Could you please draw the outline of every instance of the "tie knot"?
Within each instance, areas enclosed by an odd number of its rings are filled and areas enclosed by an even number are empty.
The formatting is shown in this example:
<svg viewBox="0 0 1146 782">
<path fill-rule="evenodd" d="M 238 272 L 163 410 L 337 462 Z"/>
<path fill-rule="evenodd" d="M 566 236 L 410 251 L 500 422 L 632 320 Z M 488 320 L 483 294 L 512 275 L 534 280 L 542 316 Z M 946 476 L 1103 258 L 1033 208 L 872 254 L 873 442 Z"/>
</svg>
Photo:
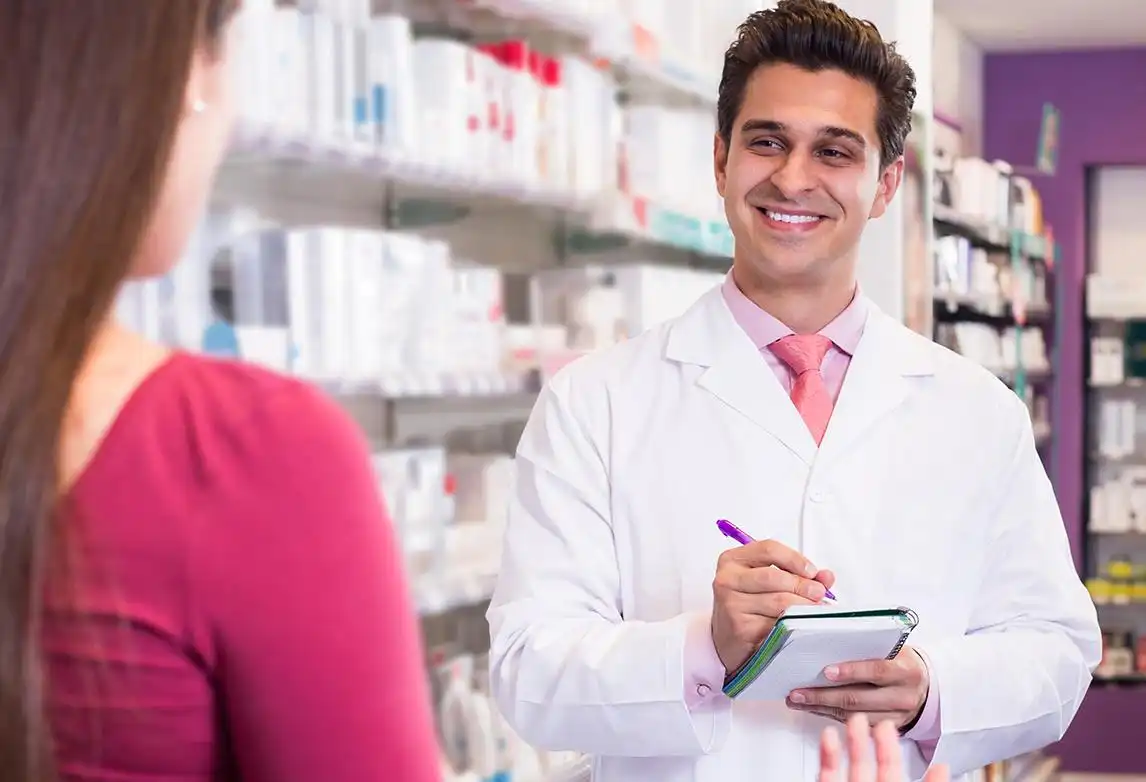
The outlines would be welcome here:
<svg viewBox="0 0 1146 782">
<path fill-rule="evenodd" d="M 772 343 L 769 347 L 776 356 L 787 365 L 792 372 L 797 376 L 810 371 L 819 371 L 823 360 L 832 343 L 830 339 L 820 334 L 812 334 L 800 335 L 792 334 L 784 337 Z"/>
</svg>

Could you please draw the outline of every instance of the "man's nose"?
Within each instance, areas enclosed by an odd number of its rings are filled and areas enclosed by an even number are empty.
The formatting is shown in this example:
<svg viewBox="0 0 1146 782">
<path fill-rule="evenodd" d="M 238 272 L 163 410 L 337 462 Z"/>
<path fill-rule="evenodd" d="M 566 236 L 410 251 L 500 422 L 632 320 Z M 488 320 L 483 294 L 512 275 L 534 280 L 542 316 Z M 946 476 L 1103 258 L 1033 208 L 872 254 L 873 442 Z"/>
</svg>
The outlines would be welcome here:
<svg viewBox="0 0 1146 782">
<path fill-rule="evenodd" d="M 786 157 L 783 164 L 773 174 L 771 178 L 772 183 L 783 196 L 790 200 L 794 200 L 814 187 L 814 179 L 812 162 L 805 154 L 793 153 Z"/>
</svg>

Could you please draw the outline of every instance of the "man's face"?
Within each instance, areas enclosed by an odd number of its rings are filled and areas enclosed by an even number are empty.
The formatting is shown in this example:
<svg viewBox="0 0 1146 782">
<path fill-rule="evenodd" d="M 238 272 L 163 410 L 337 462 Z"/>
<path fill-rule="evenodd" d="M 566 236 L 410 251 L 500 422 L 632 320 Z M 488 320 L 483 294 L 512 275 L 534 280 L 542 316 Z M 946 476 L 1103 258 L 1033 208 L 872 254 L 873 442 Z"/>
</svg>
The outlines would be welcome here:
<svg viewBox="0 0 1146 782">
<path fill-rule="evenodd" d="M 867 220 L 883 215 L 903 176 L 901 159 L 881 171 L 877 126 L 878 96 L 873 86 L 836 70 L 812 72 L 787 64 L 761 66 L 750 78 L 727 148 L 718 134 L 715 146 L 716 180 L 736 242 L 738 262 L 750 266 L 745 270 L 762 281 L 812 283 L 828 278 L 844 264 L 851 264 Z"/>
</svg>

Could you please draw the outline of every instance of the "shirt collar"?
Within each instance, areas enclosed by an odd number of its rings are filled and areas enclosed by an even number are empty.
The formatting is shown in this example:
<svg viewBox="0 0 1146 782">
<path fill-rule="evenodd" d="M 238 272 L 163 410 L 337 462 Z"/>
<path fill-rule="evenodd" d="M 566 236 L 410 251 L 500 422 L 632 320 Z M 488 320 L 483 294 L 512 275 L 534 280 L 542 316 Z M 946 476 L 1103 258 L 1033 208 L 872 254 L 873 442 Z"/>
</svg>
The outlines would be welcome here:
<svg viewBox="0 0 1146 782">
<path fill-rule="evenodd" d="M 738 287 L 729 271 L 722 286 L 723 297 L 737 323 L 758 348 L 763 349 L 785 336 L 792 334 L 793 330 L 752 302 Z M 838 348 L 848 354 L 853 355 L 862 336 L 868 313 L 867 301 L 857 286 L 851 302 L 842 312 L 818 333 L 830 339 Z"/>
</svg>

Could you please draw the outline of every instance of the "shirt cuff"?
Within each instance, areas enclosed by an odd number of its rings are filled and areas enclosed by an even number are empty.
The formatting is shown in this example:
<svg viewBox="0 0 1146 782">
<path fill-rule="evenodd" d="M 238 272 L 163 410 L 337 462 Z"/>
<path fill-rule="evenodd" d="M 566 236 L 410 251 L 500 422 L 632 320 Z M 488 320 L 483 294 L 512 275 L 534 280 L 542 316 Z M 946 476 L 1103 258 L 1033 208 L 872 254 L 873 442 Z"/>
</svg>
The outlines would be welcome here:
<svg viewBox="0 0 1146 782">
<path fill-rule="evenodd" d="M 929 675 L 929 689 L 923 709 L 914 726 L 904 734 L 904 737 L 922 744 L 938 742 L 941 736 L 940 701 L 940 695 L 935 679 Z M 923 661 L 930 674 L 932 667 L 927 656 L 922 650 L 914 649 Z"/>
<path fill-rule="evenodd" d="M 684 649 L 684 700 L 690 711 L 695 710 L 708 704 L 717 698 L 724 698 L 722 690 L 725 675 L 725 670 L 716 651 L 711 635 L 711 617 L 707 614 L 699 614 L 692 618 L 687 628 Z"/>
</svg>

